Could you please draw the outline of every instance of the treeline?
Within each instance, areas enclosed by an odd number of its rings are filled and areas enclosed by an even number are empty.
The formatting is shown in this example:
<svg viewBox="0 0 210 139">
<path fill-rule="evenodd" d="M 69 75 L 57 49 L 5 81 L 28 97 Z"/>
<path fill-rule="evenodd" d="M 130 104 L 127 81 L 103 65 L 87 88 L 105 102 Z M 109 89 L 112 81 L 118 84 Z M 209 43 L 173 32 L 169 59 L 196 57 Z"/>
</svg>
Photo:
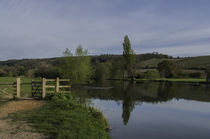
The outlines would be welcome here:
<svg viewBox="0 0 210 139">
<path fill-rule="evenodd" d="M 39 76 L 43 76 L 52 77 L 57 76 L 59 71 L 57 67 L 59 66 L 59 63 L 63 60 L 60 56 L 59 58 L 36 59 L 30 59 L 14 60 L 0 61 L 0 77 L 5 76 L 15 76 L 13 77 L 20 76 L 35 77 Z M 93 68 L 97 67 L 97 71 L 102 67 L 105 65 L 109 65 L 110 68 L 110 63 L 113 63 L 112 71 L 118 72 L 117 71 L 116 66 L 121 64 L 120 63 L 119 61 L 121 61 L 123 57 L 122 55 L 105 54 L 103 54 L 99 56 L 90 56 L 91 64 Z M 138 54 L 136 55 L 136 59 L 137 63 L 141 62 L 142 61 L 154 58 L 170 58 L 172 57 L 167 55 L 156 53 L 149 53 L 145 54 Z"/>
<path fill-rule="evenodd" d="M 39 77 L 54 78 L 59 77 L 70 78 L 73 82 L 77 83 L 86 82 L 90 82 L 93 80 L 119 79 L 126 79 L 135 80 L 135 78 L 155 79 L 160 78 L 202 78 L 206 77 L 208 82 L 210 77 L 210 68 L 206 67 L 205 72 L 199 70 L 191 72 L 185 70 L 184 66 L 180 64 L 181 63 L 177 59 L 167 55 L 156 53 L 152 53 L 146 54 L 136 55 L 132 47 L 129 39 L 127 34 L 124 39 L 123 46 L 123 55 L 112 55 L 108 54 L 97 56 L 88 56 L 88 50 L 79 45 L 75 51 L 75 53 L 72 53 L 71 50 L 67 49 L 63 52 L 63 57 L 58 58 L 38 59 L 9 60 L 0 62 L 0 76 L 16 76 Z M 160 59 L 159 63 L 157 63 L 157 67 L 152 69 L 138 66 L 144 61 L 150 60 L 151 59 Z"/>
</svg>

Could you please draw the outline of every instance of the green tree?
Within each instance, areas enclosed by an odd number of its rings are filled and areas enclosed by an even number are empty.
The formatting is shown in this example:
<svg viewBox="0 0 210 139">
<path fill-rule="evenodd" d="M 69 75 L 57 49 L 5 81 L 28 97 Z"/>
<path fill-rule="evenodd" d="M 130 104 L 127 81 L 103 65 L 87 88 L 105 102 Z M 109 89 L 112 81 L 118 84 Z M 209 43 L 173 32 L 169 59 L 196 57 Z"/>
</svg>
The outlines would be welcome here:
<svg viewBox="0 0 210 139">
<path fill-rule="evenodd" d="M 26 75 L 26 71 L 27 71 L 25 67 L 23 66 L 18 66 L 17 69 L 16 73 L 19 77 L 20 76 Z"/>
<path fill-rule="evenodd" d="M 129 78 L 134 79 L 135 75 L 135 71 L 136 57 L 134 51 L 132 50 L 130 41 L 127 35 L 124 37 L 123 48 L 123 53 L 124 65 L 124 69 L 128 77 L 131 77 Z"/>
<path fill-rule="evenodd" d="M 205 73 L 206 71 L 206 81 L 209 82 L 210 82 L 210 67 L 207 67 Z"/>
<path fill-rule="evenodd" d="M 0 77 L 8 76 L 7 75 L 7 73 L 2 69 L 0 69 Z"/>
<path fill-rule="evenodd" d="M 88 55 L 88 51 L 87 49 L 83 49 L 81 45 L 80 45 L 76 48 L 75 55 L 73 55 L 69 49 L 66 49 L 63 54 L 64 54 L 64 59 L 60 66 L 60 68 L 62 75 L 66 78 L 72 79 L 71 80 L 72 82 L 77 83 L 82 83 L 89 82 L 91 78 L 92 74 L 91 61 L 90 57 Z"/>
<path fill-rule="evenodd" d="M 110 73 L 111 63 L 109 62 L 105 62 L 101 63 L 97 62 L 95 69 L 95 79 L 98 80 L 105 80 L 110 78 Z"/>
<path fill-rule="evenodd" d="M 172 77 L 176 77 L 179 73 L 179 69 L 177 65 L 174 61 L 165 60 L 163 61 L 158 64 L 158 70 L 160 74 L 161 77 L 172 78 Z"/>
<path fill-rule="evenodd" d="M 159 72 L 156 70 L 148 70 L 145 74 L 145 78 L 150 79 L 156 79 L 160 77 Z"/>
</svg>

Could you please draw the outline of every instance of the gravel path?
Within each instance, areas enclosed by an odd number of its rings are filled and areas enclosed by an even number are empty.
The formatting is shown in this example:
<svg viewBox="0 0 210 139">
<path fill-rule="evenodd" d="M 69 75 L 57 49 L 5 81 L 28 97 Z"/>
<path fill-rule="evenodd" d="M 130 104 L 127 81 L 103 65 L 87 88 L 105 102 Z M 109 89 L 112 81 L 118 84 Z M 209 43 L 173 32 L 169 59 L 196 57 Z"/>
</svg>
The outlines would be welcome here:
<svg viewBox="0 0 210 139">
<path fill-rule="evenodd" d="M 45 104 L 44 103 L 43 101 L 31 100 L 21 100 L 19 101 L 12 101 L 0 106 L 0 139 L 44 139 L 45 137 L 45 136 L 39 133 L 35 133 L 31 126 L 24 122 L 12 123 L 10 119 L 6 119 L 5 121 L 4 117 L 6 117 L 11 113 L 15 113 L 19 111 L 35 109 Z"/>
</svg>

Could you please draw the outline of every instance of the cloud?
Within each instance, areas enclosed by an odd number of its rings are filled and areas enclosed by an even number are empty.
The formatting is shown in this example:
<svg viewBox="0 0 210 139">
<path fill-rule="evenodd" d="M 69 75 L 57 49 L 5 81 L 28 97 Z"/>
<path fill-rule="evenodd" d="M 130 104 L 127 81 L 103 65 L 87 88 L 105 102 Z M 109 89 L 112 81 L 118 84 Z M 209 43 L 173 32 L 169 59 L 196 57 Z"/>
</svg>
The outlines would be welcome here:
<svg viewBox="0 0 210 139">
<path fill-rule="evenodd" d="M 179 0 L 171 4 L 164 0 L 157 1 L 153 0 L 149 2 L 145 0 L 133 0 L 132 2 L 128 0 L 90 0 L 88 1 L 80 0 L 0 0 L 0 60 L 19 58 L 37 58 L 61 56 L 63 51 L 67 48 L 73 49 L 80 44 L 89 50 L 90 54 L 115 53 L 122 53 L 122 43 L 124 35 L 128 34 L 135 51 L 138 53 L 158 51 L 170 54 L 175 56 L 182 55 L 186 56 L 206 54 L 210 54 L 204 49 L 209 50 L 208 45 L 210 44 L 209 35 L 210 37 L 209 11 L 207 7 L 208 1 L 202 1 L 198 2 L 185 0 L 185 2 Z M 195 4 L 184 8 L 180 4 L 186 5 L 190 2 Z"/>
</svg>

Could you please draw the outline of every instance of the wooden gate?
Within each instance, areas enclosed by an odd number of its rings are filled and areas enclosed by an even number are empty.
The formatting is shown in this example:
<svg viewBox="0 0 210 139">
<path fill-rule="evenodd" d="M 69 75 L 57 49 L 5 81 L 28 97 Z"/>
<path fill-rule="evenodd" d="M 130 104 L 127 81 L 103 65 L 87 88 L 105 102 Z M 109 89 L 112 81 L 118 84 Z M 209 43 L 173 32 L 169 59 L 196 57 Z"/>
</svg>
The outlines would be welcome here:
<svg viewBox="0 0 210 139">
<path fill-rule="evenodd" d="M 40 81 L 33 81 L 32 79 L 31 86 L 31 90 L 32 96 L 33 98 L 36 94 L 40 94 L 41 96 L 42 92 L 42 82 Z"/>
<path fill-rule="evenodd" d="M 69 92 L 71 87 L 71 81 L 68 79 L 58 79 L 60 78 L 53 79 L 49 79 L 43 78 L 42 81 L 32 81 L 31 84 L 32 92 L 31 90 L 32 94 L 32 98 L 33 97 L 37 94 L 41 95 L 43 99 L 44 97 L 45 99 L 46 93 L 48 93 L 63 92 L 61 93 Z"/>
<path fill-rule="evenodd" d="M 21 81 L 19 77 L 18 79 L 17 77 L 16 82 L 0 82 L 0 96 L 17 97 L 18 99 L 20 96 L 20 89 Z"/>
</svg>

